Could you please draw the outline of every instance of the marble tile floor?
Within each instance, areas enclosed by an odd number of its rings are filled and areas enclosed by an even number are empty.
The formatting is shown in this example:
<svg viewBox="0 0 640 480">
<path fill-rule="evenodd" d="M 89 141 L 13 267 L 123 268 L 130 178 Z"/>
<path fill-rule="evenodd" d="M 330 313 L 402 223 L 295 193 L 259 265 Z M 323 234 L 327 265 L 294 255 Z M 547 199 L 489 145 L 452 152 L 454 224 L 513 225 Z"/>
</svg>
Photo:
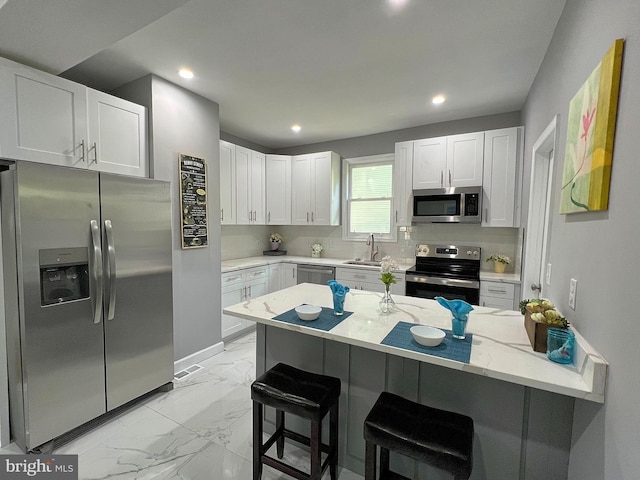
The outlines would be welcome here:
<svg viewBox="0 0 640 480">
<path fill-rule="evenodd" d="M 204 368 L 176 383 L 172 392 L 155 394 L 102 425 L 55 450 L 59 454 L 77 454 L 79 458 L 79 480 L 127 479 L 144 480 L 178 479 L 183 480 L 224 480 L 229 479 L 248 480 L 252 479 L 251 438 L 252 412 L 249 387 L 255 376 L 255 332 L 225 344 L 225 352 L 198 363 Z M 305 472 L 309 470 L 308 453 L 288 443 L 285 447 L 285 459 Z M 292 478 L 265 465 L 262 480 L 283 480 Z M 339 472 L 339 480 L 361 480 L 362 476 L 342 468 Z M 14 444 L 0 450 L 0 454 L 21 453 Z M 329 479 L 328 470 L 322 478 Z"/>
</svg>

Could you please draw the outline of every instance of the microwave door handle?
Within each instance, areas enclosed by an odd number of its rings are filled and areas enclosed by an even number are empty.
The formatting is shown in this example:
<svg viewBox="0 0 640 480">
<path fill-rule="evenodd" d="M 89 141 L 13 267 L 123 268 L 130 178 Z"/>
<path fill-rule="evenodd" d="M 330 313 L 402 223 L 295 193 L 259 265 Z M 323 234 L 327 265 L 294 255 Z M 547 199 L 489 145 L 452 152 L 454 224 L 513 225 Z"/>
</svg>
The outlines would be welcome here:
<svg viewBox="0 0 640 480">
<path fill-rule="evenodd" d="M 100 229 L 96 220 L 91 220 L 90 225 L 91 236 L 93 256 L 92 267 L 92 271 L 95 288 L 95 293 L 92 297 L 93 301 L 92 305 L 93 309 L 93 324 L 99 324 L 101 320 L 103 296 L 103 278 L 102 257 L 102 253 L 100 245 Z"/>
<path fill-rule="evenodd" d="M 107 244 L 107 270 L 106 275 L 108 279 L 108 291 L 107 296 L 108 300 L 107 315 L 107 320 L 113 320 L 115 316 L 116 294 L 116 272 L 115 249 L 113 234 L 112 222 L 109 220 L 105 220 L 104 225 Z"/>
</svg>

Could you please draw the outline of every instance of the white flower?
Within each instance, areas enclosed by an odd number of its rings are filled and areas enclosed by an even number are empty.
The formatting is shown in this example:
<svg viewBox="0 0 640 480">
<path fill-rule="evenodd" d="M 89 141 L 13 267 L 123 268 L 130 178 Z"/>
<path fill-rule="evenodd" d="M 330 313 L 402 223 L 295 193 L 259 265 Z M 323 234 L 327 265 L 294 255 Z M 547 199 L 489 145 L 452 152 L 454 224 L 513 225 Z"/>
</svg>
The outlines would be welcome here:
<svg viewBox="0 0 640 480">
<path fill-rule="evenodd" d="M 283 238 L 279 233 L 271 233 L 270 236 L 270 242 L 273 243 L 282 243 L 284 239 Z"/>
<path fill-rule="evenodd" d="M 398 264 L 390 257 L 392 256 L 387 255 L 382 258 L 381 263 L 381 272 L 384 273 L 391 273 L 396 270 L 398 269 Z"/>
<path fill-rule="evenodd" d="M 494 254 L 486 259 L 487 262 L 492 261 L 500 263 L 507 264 L 507 265 L 511 263 L 511 260 L 508 256 L 500 254 Z"/>
<path fill-rule="evenodd" d="M 323 246 L 319 243 L 315 243 L 311 246 L 312 252 L 317 253 L 321 253 L 319 252 L 323 251 Z"/>
</svg>

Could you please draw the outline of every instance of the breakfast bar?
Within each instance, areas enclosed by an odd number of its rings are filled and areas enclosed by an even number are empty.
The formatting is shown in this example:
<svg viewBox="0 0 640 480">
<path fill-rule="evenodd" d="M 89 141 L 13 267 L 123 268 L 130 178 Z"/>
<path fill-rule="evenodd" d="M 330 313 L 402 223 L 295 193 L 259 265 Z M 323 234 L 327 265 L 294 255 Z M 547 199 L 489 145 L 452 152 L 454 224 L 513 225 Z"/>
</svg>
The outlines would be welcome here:
<svg viewBox="0 0 640 480">
<path fill-rule="evenodd" d="M 477 307 L 470 313 L 467 329 L 470 352 L 468 362 L 448 357 L 446 350 L 454 344 L 445 344 L 433 349 L 420 346 L 408 337 L 405 344 L 389 341 L 389 336 L 401 323 L 429 325 L 446 330 L 451 330 L 451 313 L 432 300 L 394 295 L 396 308 L 391 314 L 382 314 L 377 306 L 383 294 L 359 290 L 348 292 L 344 305 L 345 318 L 327 329 L 317 328 L 313 321 L 292 323 L 274 319 L 302 304 L 312 304 L 332 309 L 332 295 L 328 286 L 301 284 L 225 308 L 224 313 L 258 322 L 257 373 L 261 373 L 280 361 L 310 371 L 339 377 L 343 384 L 340 402 L 340 464 L 362 474 L 364 457 L 363 420 L 381 391 L 389 391 L 420 403 L 469 415 L 476 424 L 473 479 L 508 478 L 521 479 L 566 477 L 572 425 L 573 405 L 576 398 L 601 403 L 605 400 L 606 361 L 576 332 L 575 365 L 564 365 L 552 362 L 543 354 L 532 350 L 519 312 Z M 427 467 L 404 458 L 391 456 L 398 472 L 410 477 L 431 478 Z"/>
</svg>

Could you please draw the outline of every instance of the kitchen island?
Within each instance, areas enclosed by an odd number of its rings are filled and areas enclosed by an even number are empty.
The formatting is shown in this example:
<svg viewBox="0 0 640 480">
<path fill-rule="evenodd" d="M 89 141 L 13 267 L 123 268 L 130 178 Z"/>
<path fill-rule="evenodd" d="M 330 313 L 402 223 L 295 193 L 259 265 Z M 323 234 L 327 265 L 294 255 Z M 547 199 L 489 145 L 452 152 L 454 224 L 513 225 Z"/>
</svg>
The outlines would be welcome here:
<svg viewBox="0 0 640 480">
<path fill-rule="evenodd" d="M 258 322 L 257 367 L 258 374 L 280 361 L 312 371 L 340 377 L 343 383 L 341 401 L 341 465 L 361 473 L 364 454 L 362 426 L 365 417 L 381 391 L 387 390 L 418 402 L 468 415 L 474 419 L 476 430 L 474 442 L 474 479 L 507 478 L 511 479 L 566 478 L 574 397 L 603 403 L 607 364 L 577 332 L 576 366 L 566 366 L 550 362 L 544 354 L 533 352 L 524 329 L 522 316 L 517 312 L 478 307 L 471 313 L 467 330 L 473 336 L 470 360 L 466 363 L 382 344 L 383 340 L 399 321 L 450 329 L 450 314 L 434 301 L 394 295 L 398 309 L 393 314 L 379 314 L 378 305 L 381 294 L 364 291 L 352 291 L 347 296 L 344 309 L 354 313 L 327 332 L 311 326 L 300 326 L 275 320 L 274 316 L 288 311 L 301 303 L 311 303 L 326 307 L 332 307 L 331 291 L 326 286 L 302 284 L 226 308 L 225 313 Z M 427 478 L 428 468 L 403 458 L 391 457 L 399 472 L 412 477 Z"/>
</svg>

